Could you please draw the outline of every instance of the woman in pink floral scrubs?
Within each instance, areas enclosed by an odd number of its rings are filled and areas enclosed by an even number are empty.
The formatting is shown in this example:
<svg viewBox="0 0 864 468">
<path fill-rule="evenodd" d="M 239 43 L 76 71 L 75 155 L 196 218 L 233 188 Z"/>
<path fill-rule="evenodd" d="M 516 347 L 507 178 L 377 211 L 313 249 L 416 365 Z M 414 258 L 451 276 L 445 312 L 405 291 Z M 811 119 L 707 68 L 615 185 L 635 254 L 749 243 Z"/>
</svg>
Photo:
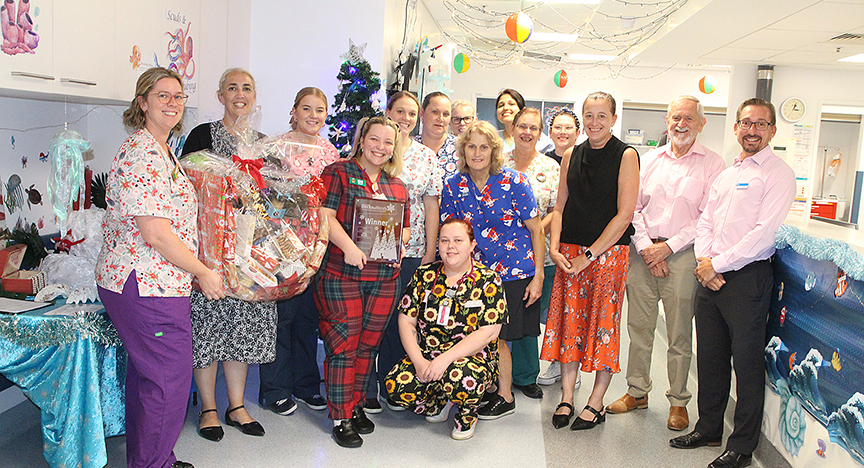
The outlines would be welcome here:
<svg viewBox="0 0 864 468">
<path fill-rule="evenodd" d="M 135 130 L 120 148 L 112 164 L 106 189 L 107 210 L 103 223 L 105 241 L 97 262 L 96 277 L 100 298 L 120 337 L 128 354 L 126 388 L 127 463 L 129 468 L 148 467 L 190 468 L 194 465 L 176 460 L 173 449 L 182 428 L 192 376 L 192 345 L 189 298 L 192 278 L 196 277 L 207 298 L 223 298 L 221 277 L 197 260 L 197 204 L 193 187 L 180 167 L 167 144 L 170 131 L 179 130 L 186 100 L 181 79 L 175 72 L 164 68 L 150 68 L 138 78 L 135 97 L 123 115 L 124 124 Z"/>
</svg>

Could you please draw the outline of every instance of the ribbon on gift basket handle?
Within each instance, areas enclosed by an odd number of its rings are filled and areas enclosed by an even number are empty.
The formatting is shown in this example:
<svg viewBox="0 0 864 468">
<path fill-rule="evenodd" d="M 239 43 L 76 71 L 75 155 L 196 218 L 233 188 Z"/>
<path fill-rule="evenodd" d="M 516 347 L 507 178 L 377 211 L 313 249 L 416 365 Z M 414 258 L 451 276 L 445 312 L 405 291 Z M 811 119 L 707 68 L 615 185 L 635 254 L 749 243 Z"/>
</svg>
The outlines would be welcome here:
<svg viewBox="0 0 864 468">
<path fill-rule="evenodd" d="M 327 192 L 322 179 L 316 176 L 311 176 L 310 182 L 308 184 L 301 187 L 301 191 L 308 196 L 317 196 L 319 204 L 326 198 Z"/>
<path fill-rule="evenodd" d="M 240 170 L 248 174 L 258 184 L 258 188 L 262 190 L 266 188 L 263 178 L 259 170 L 263 167 L 263 161 L 260 159 L 241 159 L 236 155 L 232 155 L 233 163 L 238 165 Z"/>
</svg>

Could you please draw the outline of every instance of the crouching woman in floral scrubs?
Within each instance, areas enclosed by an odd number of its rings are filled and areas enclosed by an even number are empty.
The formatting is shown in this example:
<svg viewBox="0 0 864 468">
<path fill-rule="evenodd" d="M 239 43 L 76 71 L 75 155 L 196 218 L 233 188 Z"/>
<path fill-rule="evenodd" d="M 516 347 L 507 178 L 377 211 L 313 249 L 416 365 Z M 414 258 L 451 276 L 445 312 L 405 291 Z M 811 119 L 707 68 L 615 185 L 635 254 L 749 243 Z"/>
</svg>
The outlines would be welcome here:
<svg viewBox="0 0 864 468">
<path fill-rule="evenodd" d="M 400 303 L 398 321 L 400 336 L 407 355 L 389 374 L 386 381 L 387 391 L 395 402 L 425 416 L 428 422 L 442 422 L 447 420 L 450 401 L 458 407 L 452 437 L 458 441 L 473 437 L 480 401 L 488 386 L 497 379 L 498 335 L 507 315 L 507 307 L 501 280 L 498 274 L 472 259 L 473 248 L 477 245 L 471 223 L 451 217 L 443 223 L 439 232 L 439 252 L 442 260 L 418 268 Z"/>
</svg>

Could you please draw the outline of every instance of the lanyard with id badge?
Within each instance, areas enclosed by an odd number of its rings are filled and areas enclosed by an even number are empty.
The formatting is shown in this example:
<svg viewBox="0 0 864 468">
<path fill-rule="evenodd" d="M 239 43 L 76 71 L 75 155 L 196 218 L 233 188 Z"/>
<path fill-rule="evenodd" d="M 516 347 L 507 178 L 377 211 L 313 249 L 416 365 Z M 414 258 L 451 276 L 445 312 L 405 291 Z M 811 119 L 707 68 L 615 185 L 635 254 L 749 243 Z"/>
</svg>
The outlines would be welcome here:
<svg viewBox="0 0 864 468">
<path fill-rule="evenodd" d="M 455 288 L 446 290 L 444 297 L 439 305 L 439 310 L 438 317 L 435 323 L 442 326 L 447 326 L 451 313 L 455 306 L 453 298 L 456 292 Z"/>
<path fill-rule="evenodd" d="M 466 278 L 472 278 L 472 289 L 474 285 L 473 272 L 473 262 L 471 269 L 464 275 L 460 279 L 455 285 L 451 287 L 447 286 L 445 293 L 439 304 L 438 315 L 436 321 L 436 325 L 447 326 L 451 317 L 455 312 L 456 306 L 455 297 L 457 290 Z M 436 274 L 435 278 L 432 283 L 434 288 L 437 283 L 440 274 L 443 270 L 443 264 Z M 423 302 L 428 304 L 429 297 L 432 293 L 429 289 L 425 292 Z M 475 306 L 474 301 L 470 301 L 464 306 L 469 307 Z"/>
</svg>

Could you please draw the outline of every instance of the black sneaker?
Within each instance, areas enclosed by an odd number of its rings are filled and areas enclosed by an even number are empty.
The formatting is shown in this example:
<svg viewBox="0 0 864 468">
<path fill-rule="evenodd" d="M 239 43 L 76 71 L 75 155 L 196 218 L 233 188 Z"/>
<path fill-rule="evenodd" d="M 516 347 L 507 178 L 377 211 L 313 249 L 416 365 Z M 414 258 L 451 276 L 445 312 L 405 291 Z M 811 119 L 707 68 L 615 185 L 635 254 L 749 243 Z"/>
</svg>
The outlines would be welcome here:
<svg viewBox="0 0 864 468">
<path fill-rule="evenodd" d="M 367 398 L 365 403 L 362 409 L 368 414 L 377 414 L 382 413 L 383 409 L 378 399 L 376 398 Z"/>
<path fill-rule="evenodd" d="M 327 408 L 327 401 L 320 395 L 312 395 L 314 396 L 304 398 L 302 397 L 297 397 L 298 400 L 303 403 L 311 409 L 318 411 L 323 410 Z"/>
<path fill-rule="evenodd" d="M 488 405 L 489 403 L 493 402 L 497 399 L 498 395 L 496 392 L 485 392 L 481 399 L 480 404 L 479 402 L 479 407 L 483 407 Z"/>
<path fill-rule="evenodd" d="M 358 406 L 354 409 L 352 418 L 349 420 L 358 434 L 369 434 L 373 432 L 375 428 L 374 424 L 368 417 L 364 409 Z"/>
<path fill-rule="evenodd" d="M 297 407 L 296 403 L 290 397 L 285 399 L 279 400 L 267 406 L 267 408 L 275 413 L 286 416 L 289 415 L 295 411 Z"/>
<path fill-rule="evenodd" d="M 515 413 L 515 399 L 511 402 L 507 402 L 499 395 L 495 394 L 495 398 L 486 405 L 480 408 L 478 415 L 479 419 L 484 420 L 492 420 L 500 418 L 507 415 Z"/>
<path fill-rule="evenodd" d="M 333 428 L 332 434 L 335 441 L 339 446 L 350 448 L 354 448 L 362 446 L 363 440 L 354 428 L 352 424 L 351 420 L 347 419 Z"/>
<path fill-rule="evenodd" d="M 395 401 L 391 398 L 389 396 L 386 400 L 386 404 L 388 408 L 392 411 L 398 412 L 401 411 L 405 411 L 406 409 L 405 407 L 401 406 Z"/>
</svg>

